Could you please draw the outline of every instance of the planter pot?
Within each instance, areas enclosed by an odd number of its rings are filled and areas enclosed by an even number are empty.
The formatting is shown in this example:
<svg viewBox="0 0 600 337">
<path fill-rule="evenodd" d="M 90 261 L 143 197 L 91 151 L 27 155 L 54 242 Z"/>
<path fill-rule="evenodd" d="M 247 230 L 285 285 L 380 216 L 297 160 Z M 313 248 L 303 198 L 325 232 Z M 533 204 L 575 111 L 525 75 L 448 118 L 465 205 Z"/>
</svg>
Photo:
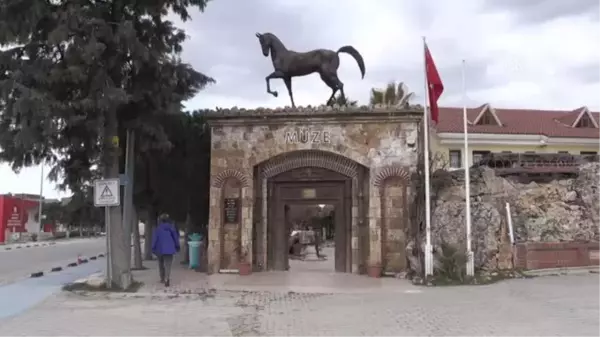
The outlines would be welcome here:
<svg viewBox="0 0 600 337">
<path fill-rule="evenodd" d="M 250 263 L 244 262 L 240 262 L 238 266 L 239 271 L 239 275 L 245 276 L 246 275 L 250 275 L 252 272 L 252 267 Z"/>
<path fill-rule="evenodd" d="M 382 274 L 382 266 L 378 265 L 371 265 L 373 266 L 368 266 L 368 268 L 367 272 L 369 277 L 378 278 L 380 278 Z"/>
</svg>

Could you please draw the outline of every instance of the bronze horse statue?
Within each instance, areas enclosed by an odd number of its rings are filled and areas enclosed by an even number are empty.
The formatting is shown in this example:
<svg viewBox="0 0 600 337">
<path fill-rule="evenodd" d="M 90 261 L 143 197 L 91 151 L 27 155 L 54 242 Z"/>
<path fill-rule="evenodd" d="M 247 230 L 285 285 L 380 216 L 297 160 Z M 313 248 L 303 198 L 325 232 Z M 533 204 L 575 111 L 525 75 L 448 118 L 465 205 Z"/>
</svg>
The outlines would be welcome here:
<svg viewBox="0 0 600 337">
<path fill-rule="evenodd" d="M 266 57 L 271 56 L 274 71 L 266 77 L 267 92 L 278 98 L 278 92 L 270 90 L 270 80 L 279 78 L 283 80 L 287 88 L 293 108 L 295 105 L 292 90 L 292 78 L 303 76 L 318 72 L 323 82 L 333 90 L 327 104 L 331 105 L 338 90 L 341 92 L 342 97 L 345 97 L 342 83 L 337 76 L 337 72 L 340 62 L 338 53 L 346 53 L 352 56 L 357 62 L 361 72 L 362 78 L 364 78 L 365 72 L 364 60 L 358 51 L 353 46 L 343 46 L 336 51 L 324 49 L 319 49 L 302 53 L 288 50 L 282 42 L 273 33 L 255 33 L 260 42 L 263 54 Z"/>
</svg>

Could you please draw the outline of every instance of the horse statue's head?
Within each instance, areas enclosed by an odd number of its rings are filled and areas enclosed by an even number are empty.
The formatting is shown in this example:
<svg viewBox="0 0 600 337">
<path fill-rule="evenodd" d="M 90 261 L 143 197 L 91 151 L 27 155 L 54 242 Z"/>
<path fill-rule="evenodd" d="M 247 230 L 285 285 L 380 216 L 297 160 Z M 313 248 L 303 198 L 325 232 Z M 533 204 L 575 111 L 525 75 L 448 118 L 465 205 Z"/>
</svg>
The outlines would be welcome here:
<svg viewBox="0 0 600 337">
<path fill-rule="evenodd" d="M 264 34 L 256 33 L 256 37 L 258 38 L 261 45 L 263 55 L 268 58 L 271 45 L 271 41 L 269 33 Z"/>
</svg>

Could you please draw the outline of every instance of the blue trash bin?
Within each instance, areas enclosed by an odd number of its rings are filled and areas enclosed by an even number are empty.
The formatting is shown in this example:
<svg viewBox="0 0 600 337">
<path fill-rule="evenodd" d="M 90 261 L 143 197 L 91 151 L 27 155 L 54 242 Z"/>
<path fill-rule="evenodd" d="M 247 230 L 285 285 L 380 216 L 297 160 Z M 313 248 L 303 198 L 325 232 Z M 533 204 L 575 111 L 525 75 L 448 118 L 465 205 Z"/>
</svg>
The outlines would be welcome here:
<svg viewBox="0 0 600 337">
<path fill-rule="evenodd" d="M 190 235 L 189 236 L 188 246 L 189 248 L 189 269 L 194 269 L 199 268 L 200 264 L 200 252 L 202 244 L 202 235 L 195 233 Z"/>
<path fill-rule="evenodd" d="M 194 269 L 199 268 L 200 262 L 200 249 L 202 242 L 200 241 L 190 241 L 188 242 L 189 248 L 189 267 L 190 269 Z"/>
</svg>

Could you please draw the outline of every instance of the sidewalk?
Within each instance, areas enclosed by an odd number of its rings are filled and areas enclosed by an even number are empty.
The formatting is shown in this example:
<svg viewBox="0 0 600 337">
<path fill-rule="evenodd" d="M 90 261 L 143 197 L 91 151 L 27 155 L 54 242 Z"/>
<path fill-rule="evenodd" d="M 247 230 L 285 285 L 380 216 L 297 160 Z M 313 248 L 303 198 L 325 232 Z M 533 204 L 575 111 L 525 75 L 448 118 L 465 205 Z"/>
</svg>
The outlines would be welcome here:
<svg viewBox="0 0 600 337">
<path fill-rule="evenodd" d="M 149 269 L 132 272 L 135 280 L 144 283 L 138 292 L 136 297 L 143 296 L 151 296 L 159 294 L 171 295 L 176 294 L 201 294 L 215 290 L 289 293 L 287 292 L 328 294 L 343 293 L 349 294 L 358 293 L 407 293 L 420 292 L 419 287 L 413 285 L 406 280 L 391 278 L 384 278 L 376 279 L 361 275 L 333 272 L 333 260 L 323 261 L 304 261 L 290 260 L 291 270 L 286 272 L 261 272 L 246 276 L 242 276 L 235 274 L 219 274 L 207 275 L 206 273 L 189 270 L 186 265 L 181 264 L 182 254 L 178 254 L 174 259 L 171 280 L 171 286 L 167 288 L 159 282 L 158 266 L 156 261 L 144 261 L 143 266 Z M 332 250 L 328 256 L 333 256 L 333 248 Z"/>
</svg>

